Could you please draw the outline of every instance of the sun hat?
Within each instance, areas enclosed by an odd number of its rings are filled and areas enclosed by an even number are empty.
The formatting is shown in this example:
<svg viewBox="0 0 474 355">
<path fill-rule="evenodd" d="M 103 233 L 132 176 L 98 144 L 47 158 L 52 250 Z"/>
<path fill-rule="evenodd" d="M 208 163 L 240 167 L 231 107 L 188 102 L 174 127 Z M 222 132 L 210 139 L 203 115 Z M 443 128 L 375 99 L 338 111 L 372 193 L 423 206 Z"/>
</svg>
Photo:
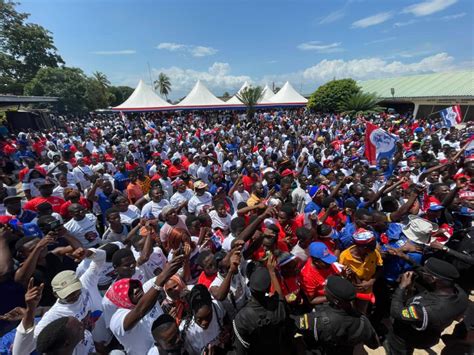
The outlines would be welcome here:
<svg viewBox="0 0 474 355">
<path fill-rule="evenodd" d="M 200 189 L 204 189 L 208 187 L 208 185 L 204 182 L 200 180 L 194 183 L 194 188 L 195 190 Z"/>
<path fill-rule="evenodd" d="M 409 216 L 410 222 L 403 228 L 403 232 L 407 238 L 415 243 L 420 244 L 429 244 L 431 239 L 431 234 L 439 229 L 437 224 L 417 216 Z"/>
<path fill-rule="evenodd" d="M 53 290 L 57 295 L 60 299 L 64 299 L 68 297 L 72 293 L 82 289 L 82 284 L 78 277 L 77 277 L 75 272 L 71 270 L 67 270 L 57 274 L 51 281 L 51 285 Z"/>
</svg>

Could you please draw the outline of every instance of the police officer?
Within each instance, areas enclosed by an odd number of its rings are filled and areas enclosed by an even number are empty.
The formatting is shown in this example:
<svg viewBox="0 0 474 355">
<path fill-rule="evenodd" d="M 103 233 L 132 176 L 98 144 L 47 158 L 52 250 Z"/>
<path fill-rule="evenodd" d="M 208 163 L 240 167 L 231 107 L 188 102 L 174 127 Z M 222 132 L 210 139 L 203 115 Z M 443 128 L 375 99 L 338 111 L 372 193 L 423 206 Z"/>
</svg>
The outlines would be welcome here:
<svg viewBox="0 0 474 355">
<path fill-rule="evenodd" d="M 317 306 L 313 312 L 296 318 L 296 326 L 299 332 L 303 337 L 306 347 L 306 353 L 332 355 L 352 354 L 356 345 L 360 344 L 364 344 L 372 349 L 376 349 L 380 345 L 375 331 L 367 317 L 355 310 L 352 304 L 356 297 L 356 292 L 355 288 L 351 282 L 339 276 L 329 276 L 325 288 L 325 294 L 329 303 Z"/>
<path fill-rule="evenodd" d="M 399 286 L 393 295 L 391 306 L 391 315 L 394 319 L 393 330 L 389 333 L 384 346 L 389 355 L 412 354 L 415 348 L 420 349 L 427 349 L 438 343 L 442 332 L 456 319 L 463 315 L 468 306 L 468 295 L 453 281 L 460 276 L 457 270 L 453 265 L 433 257 L 427 260 L 422 270 L 418 272 L 427 289 L 404 301 L 408 288 L 413 283 L 414 272 L 410 271 L 403 274 Z"/>
<path fill-rule="evenodd" d="M 251 292 L 251 296 L 248 302 L 237 314 L 233 322 L 233 326 L 235 337 L 234 345 L 237 354 L 287 354 L 291 353 L 290 346 L 290 338 L 287 334 L 288 327 L 285 326 L 287 312 L 286 311 L 284 298 L 278 293 L 279 289 L 278 282 L 273 268 L 269 270 L 263 267 L 257 267 L 250 276 L 249 281 L 249 287 Z M 270 289 L 272 283 L 278 294 L 271 297 L 266 296 Z"/>
</svg>

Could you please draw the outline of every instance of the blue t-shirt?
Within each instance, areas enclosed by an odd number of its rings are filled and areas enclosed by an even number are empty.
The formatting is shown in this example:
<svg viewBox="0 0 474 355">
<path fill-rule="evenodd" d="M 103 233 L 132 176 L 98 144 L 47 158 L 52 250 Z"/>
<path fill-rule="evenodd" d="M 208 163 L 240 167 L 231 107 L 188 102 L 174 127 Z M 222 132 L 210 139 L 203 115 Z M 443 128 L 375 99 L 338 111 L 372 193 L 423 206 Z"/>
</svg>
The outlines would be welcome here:
<svg viewBox="0 0 474 355">
<path fill-rule="evenodd" d="M 412 265 L 408 262 L 396 256 L 391 255 L 387 255 L 384 259 L 383 266 L 383 270 L 385 279 L 389 282 L 396 282 L 400 275 L 407 271 L 413 270 Z M 388 243 L 381 246 L 382 251 L 386 251 L 388 246 L 394 249 L 398 249 L 407 243 L 407 239 L 403 234 L 398 240 L 394 239 L 390 239 Z M 423 253 L 414 252 L 406 254 L 414 263 L 421 265 L 423 257 Z"/>
<path fill-rule="evenodd" d="M 304 213 L 310 213 L 314 211 L 319 214 L 322 208 L 317 204 L 313 201 L 310 201 L 306 206 L 304 210 Z"/>
</svg>

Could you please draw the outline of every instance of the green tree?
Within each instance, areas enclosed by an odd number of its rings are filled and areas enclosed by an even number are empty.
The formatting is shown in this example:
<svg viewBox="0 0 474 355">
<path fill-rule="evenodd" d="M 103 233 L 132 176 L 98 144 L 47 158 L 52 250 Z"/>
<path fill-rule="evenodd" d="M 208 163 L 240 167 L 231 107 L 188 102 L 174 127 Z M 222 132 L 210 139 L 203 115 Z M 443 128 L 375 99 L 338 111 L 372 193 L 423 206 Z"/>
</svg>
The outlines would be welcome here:
<svg viewBox="0 0 474 355">
<path fill-rule="evenodd" d="M 133 93 L 134 89 L 130 87 L 126 86 L 110 86 L 109 88 L 109 92 L 113 94 L 113 100 L 109 101 L 110 106 L 113 106 L 111 107 L 117 106 L 121 104 L 128 99 L 129 96 Z"/>
<path fill-rule="evenodd" d="M 168 95 L 171 91 L 171 83 L 169 78 L 166 74 L 162 73 L 160 73 L 158 79 L 154 81 L 154 86 L 155 90 L 158 90 L 160 94 L 165 96 L 166 100 L 168 100 Z"/>
<path fill-rule="evenodd" d="M 353 94 L 340 104 L 339 110 L 351 116 L 355 116 L 362 115 L 366 116 L 371 114 L 378 113 L 384 110 L 384 108 L 379 106 L 380 98 L 374 93 L 357 92 Z"/>
<path fill-rule="evenodd" d="M 85 101 L 88 111 L 92 111 L 96 109 L 106 109 L 109 105 L 109 99 L 113 99 L 113 94 L 106 90 L 98 80 L 95 77 L 86 79 L 86 84 Z"/>
<path fill-rule="evenodd" d="M 101 87 L 104 92 L 109 88 L 111 84 L 107 77 L 104 73 L 97 71 L 96 70 L 93 74 L 93 78 L 99 83 Z"/>
<path fill-rule="evenodd" d="M 226 100 L 230 99 L 230 95 L 227 91 L 223 93 L 222 98 L 224 101 L 228 101 Z"/>
<path fill-rule="evenodd" d="M 236 96 L 247 108 L 247 113 L 249 117 L 252 117 L 255 111 L 255 107 L 257 104 L 261 99 L 263 95 L 263 88 L 259 86 L 255 87 L 246 87 L 242 92 L 237 94 Z"/>
<path fill-rule="evenodd" d="M 308 108 L 323 112 L 336 112 L 341 104 L 344 102 L 352 95 L 359 92 L 359 88 L 353 79 L 343 79 L 339 80 L 333 80 L 319 87 L 310 97 L 307 104 Z"/>
<path fill-rule="evenodd" d="M 16 3 L 4 0 L 0 0 L 0 93 L 23 94 L 24 85 L 34 77 L 40 68 L 51 67 L 56 67 L 64 62 L 58 54 L 52 38 L 51 33 L 41 26 L 26 22 L 30 14 L 17 12 L 15 8 Z"/>
<path fill-rule="evenodd" d="M 89 108 L 91 101 L 88 95 L 92 95 L 93 91 L 90 85 L 90 81 L 82 71 L 81 69 L 64 67 L 58 68 L 43 68 L 39 70 L 34 78 L 29 83 L 25 85 L 25 94 L 39 96 L 49 96 L 58 97 L 59 101 L 56 107 L 59 112 L 70 112 L 74 113 L 81 112 L 86 112 Z"/>
</svg>

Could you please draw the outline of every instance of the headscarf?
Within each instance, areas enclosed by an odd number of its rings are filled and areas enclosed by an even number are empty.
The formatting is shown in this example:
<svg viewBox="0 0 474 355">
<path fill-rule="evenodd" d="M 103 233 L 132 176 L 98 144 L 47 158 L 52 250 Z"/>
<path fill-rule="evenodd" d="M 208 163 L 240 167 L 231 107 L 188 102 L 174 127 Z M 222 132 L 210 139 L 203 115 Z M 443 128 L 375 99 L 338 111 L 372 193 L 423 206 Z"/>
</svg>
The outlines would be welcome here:
<svg viewBox="0 0 474 355">
<path fill-rule="evenodd" d="M 165 283 L 164 288 L 166 296 L 166 300 L 165 303 L 176 309 L 175 318 L 178 327 L 183 317 L 184 312 L 187 307 L 186 302 L 180 297 L 179 299 L 175 300 L 168 296 L 167 290 L 170 288 L 167 286 L 168 282 L 172 281 L 176 282 L 178 286 L 179 292 L 182 296 L 184 290 L 186 290 L 186 286 L 185 284 L 179 275 L 175 274 Z"/>
<path fill-rule="evenodd" d="M 136 306 L 131 302 L 129 295 L 130 283 L 133 279 L 127 278 L 124 279 L 121 279 L 115 282 L 108 290 L 105 295 L 113 304 L 120 308 L 131 309 Z M 141 286 L 141 282 L 137 280 L 134 280 L 140 283 Z"/>
</svg>

